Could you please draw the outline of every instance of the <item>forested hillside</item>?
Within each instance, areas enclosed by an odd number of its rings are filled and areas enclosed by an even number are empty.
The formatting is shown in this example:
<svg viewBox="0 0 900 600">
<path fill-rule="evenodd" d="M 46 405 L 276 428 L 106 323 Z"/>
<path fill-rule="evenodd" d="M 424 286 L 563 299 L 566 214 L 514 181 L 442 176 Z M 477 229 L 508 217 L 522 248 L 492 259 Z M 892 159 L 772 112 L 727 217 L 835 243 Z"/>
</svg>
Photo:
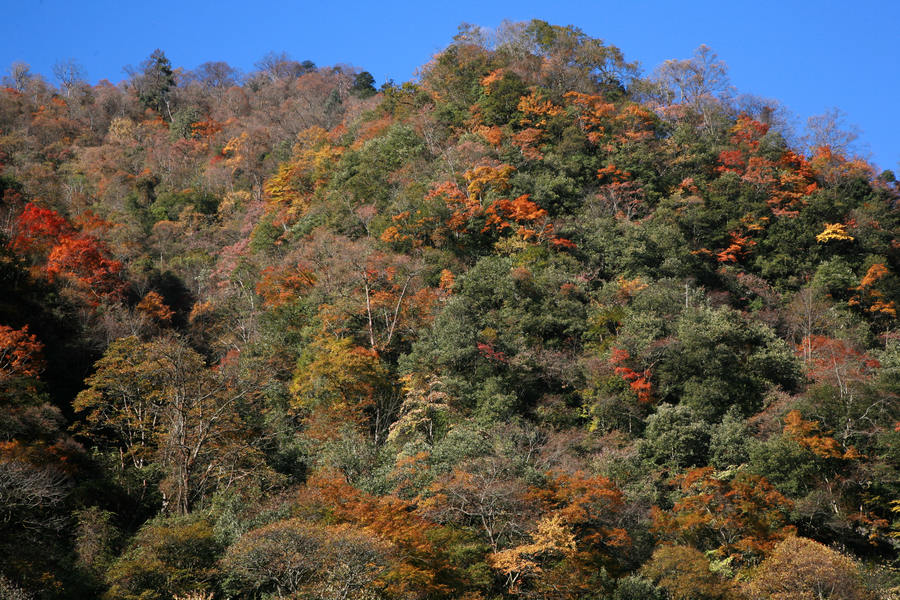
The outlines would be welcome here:
<svg viewBox="0 0 900 600">
<path fill-rule="evenodd" d="M 724 65 L 709 48 L 643 72 L 618 49 L 572 28 L 536 22 L 506 25 L 493 35 L 470 25 L 423 67 L 417 81 L 376 87 L 370 73 L 349 67 L 322 67 L 270 53 L 246 76 L 221 61 L 181 70 L 158 49 L 119 84 L 83 82 L 74 63 L 60 66 L 58 87 L 14 64 L 0 96 L 0 598 L 149 600 L 250 598 L 368 599 L 895 599 L 900 597 L 900 399 L 900 212 L 896 179 L 847 153 L 845 134 L 825 123 L 804 137 L 792 133 L 780 105 L 733 91 Z"/>
</svg>

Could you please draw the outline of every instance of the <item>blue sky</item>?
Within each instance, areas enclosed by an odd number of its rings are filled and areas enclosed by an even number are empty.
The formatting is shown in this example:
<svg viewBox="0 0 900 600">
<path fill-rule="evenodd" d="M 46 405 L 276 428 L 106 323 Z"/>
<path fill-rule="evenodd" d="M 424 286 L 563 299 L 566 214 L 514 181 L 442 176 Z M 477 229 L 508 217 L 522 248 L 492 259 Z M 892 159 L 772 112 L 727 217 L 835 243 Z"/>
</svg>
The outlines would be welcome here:
<svg viewBox="0 0 900 600">
<path fill-rule="evenodd" d="M 221 60 L 248 72 L 267 51 L 285 51 L 297 60 L 309 59 L 320 65 L 353 64 L 371 72 L 379 84 L 390 77 L 399 83 L 414 77 L 415 70 L 449 42 L 462 21 L 493 28 L 506 18 L 515 21 L 539 18 L 561 26 L 571 24 L 622 49 L 629 60 L 639 60 L 646 73 L 668 58 L 689 58 L 696 47 L 705 42 L 729 65 L 730 78 L 739 91 L 779 100 L 795 113 L 800 123 L 835 106 L 847 114 L 847 122 L 861 128 L 861 152 L 881 168 L 900 170 L 900 119 L 897 114 L 900 91 L 900 46 L 898 39 L 900 4 L 886 0 L 824 1 L 690 2 L 635 0 L 569 2 L 564 0 L 416 2 L 405 1 L 333 2 L 300 2 L 263 0 L 202 2 L 191 0 L 155 3 L 120 0 L 17 0 L 4 7 L 5 34 L 0 39 L 0 71 L 21 60 L 52 80 L 52 64 L 72 57 L 84 66 L 91 81 L 124 79 L 123 66 L 138 64 L 159 46 L 177 67 L 193 68 L 205 61 Z"/>
</svg>

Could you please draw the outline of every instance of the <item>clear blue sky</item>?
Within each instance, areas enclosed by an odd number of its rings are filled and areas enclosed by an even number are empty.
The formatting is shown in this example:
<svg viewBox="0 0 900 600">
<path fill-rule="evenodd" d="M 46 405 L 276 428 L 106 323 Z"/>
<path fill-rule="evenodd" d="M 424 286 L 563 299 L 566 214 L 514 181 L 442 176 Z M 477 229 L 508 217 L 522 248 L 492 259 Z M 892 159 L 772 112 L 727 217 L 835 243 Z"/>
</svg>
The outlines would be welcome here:
<svg viewBox="0 0 900 600">
<path fill-rule="evenodd" d="M 829 1 L 677 2 L 670 0 L 565 1 L 421 1 L 313 2 L 288 0 L 136 2 L 128 0 L 18 0 L 4 7 L 4 34 L 0 39 L 0 71 L 19 59 L 52 80 L 52 65 L 59 59 L 74 58 L 85 67 L 90 80 L 108 79 L 116 83 L 125 77 L 122 66 L 139 63 L 159 46 L 177 67 L 193 68 L 205 61 L 222 60 L 247 72 L 267 51 L 285 51 L 296 60 L 310 59 L 319 65 L 352 64 L 372 72 L 379 84 L 390 77 L 399 83 L 414 77 L 415 69 L 448 44 L 462 21 L 493 28 L 506 18 L 515 21 L 540 18 L 559 25 L 575 24 L 588 34 L 619 46 L 630 60 L 639 60 L 647 73 L 667 58 L 688 58 L 701 43 L 709 44 L 729 66 L 732 82 L 740 91 L 780 100 L 804 122 L 807 117 L 837 106 L 847 114 L 847 122 L 860 126 L 863 151 L 879 167 L 897 170 L 900 162 L 900 42 L 900 3 L 884 0 Z"/>
</svg>

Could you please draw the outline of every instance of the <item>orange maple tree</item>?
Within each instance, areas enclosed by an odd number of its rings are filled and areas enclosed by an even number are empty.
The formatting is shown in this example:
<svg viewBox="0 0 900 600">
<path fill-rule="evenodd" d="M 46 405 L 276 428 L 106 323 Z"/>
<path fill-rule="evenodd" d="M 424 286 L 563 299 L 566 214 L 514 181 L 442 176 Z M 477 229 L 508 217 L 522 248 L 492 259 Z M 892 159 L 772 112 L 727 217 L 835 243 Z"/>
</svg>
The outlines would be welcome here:
<svg viewBox="0 0 900 600">
<path fill-rule="evenodd" d="M 34 334 L 29 334 L 27 325 L 18 330 L 5 325 L 0 325 L 0 382 L 5 382 L 16 377 L 36 377 L 45 368 L 42 356 L 43 346 Z"/>
<path fill-rule="evenodd" d="M 654 506 L 652 511 L 653 531 L 663 539 L 671 542 L 690 545 L 702 550 L 712 550 L 724 558 L 730 556 L 741 562 L 752 561 L 768 552 L 776 543 L 794 532 L 794 527 L 788 524 L 788 513 L 793 503 L 775 489 L 765 478 L 742 471 L 731 480 L 716 477 L 712 467 L 704 467 L 691 470 L 673 480 L 682 495 L 669 512 Z"/>
</svg>

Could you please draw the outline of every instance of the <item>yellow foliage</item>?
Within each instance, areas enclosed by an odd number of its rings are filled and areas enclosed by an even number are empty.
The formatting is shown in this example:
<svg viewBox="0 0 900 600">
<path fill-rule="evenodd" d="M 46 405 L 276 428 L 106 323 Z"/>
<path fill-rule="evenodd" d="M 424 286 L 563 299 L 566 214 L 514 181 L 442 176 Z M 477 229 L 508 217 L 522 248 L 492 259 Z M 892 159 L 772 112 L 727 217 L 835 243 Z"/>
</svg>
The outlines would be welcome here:
<svg viewBox="0 0 900 600">
<path fill-rule="evenodd" d="M 826 224 L 825 230 L 816 236 L 817 243 L 825 243 L 833 241 L 852 241 L 855 239 L 847 233 L 845 224 L 840 223 L 836 223 L 832 224 Z"/>
<path fill-rule="evenodd" d="M 488 558 L 489 563 L 492 567 L 505 574 L 511 590 L 515 590 L 524 575 L 540 573 L 541 569 L 537 561 L 541 556 L 549 554 L 561 554 L 565 556 L 572 556 L 576 550 L 575 535 L 559 513 L 554 513 L 550 515 L 542 517 L 535 532 L 531 534 L 532 542 L 491 554 Z"/>
<path fill-rule="evenodd" d="M 496 167 L 487 165 L 478 166 L 465 172 L 464 176 L 468 184 L 467 191 L 469 196 L 478 197 L 489 187 L 493 187 L 499 191 L 504 191 L 509 188 L 509 179 L 516 168 L 508 164 L 503 164 Z"/>
<path fill-rule="evenodd" d="M 553 117 L 561 114 L 565 111 L 560 107 L 555 105 L 549 100 L 541 101 L 533 90 L 529 95 L 521 97 L 517 109 L 524 114 L 520 122 L 524 125 L 531 125 L 537 127 L 541 127 L 547 124 L 547 117 Z"/>
<path fill-rule="evenodd" d="M 362 422 L 364 418 L 363 411 L 375 403 L 377 395 L 388 386 L 387 373 L 375 351 L 355 345 L 348 339 L 321 334 L 301 356 L 290 390 L 294 397 L 293 405 L 302 410 L 320 409 L 347 422 Z"/>
</svg>

